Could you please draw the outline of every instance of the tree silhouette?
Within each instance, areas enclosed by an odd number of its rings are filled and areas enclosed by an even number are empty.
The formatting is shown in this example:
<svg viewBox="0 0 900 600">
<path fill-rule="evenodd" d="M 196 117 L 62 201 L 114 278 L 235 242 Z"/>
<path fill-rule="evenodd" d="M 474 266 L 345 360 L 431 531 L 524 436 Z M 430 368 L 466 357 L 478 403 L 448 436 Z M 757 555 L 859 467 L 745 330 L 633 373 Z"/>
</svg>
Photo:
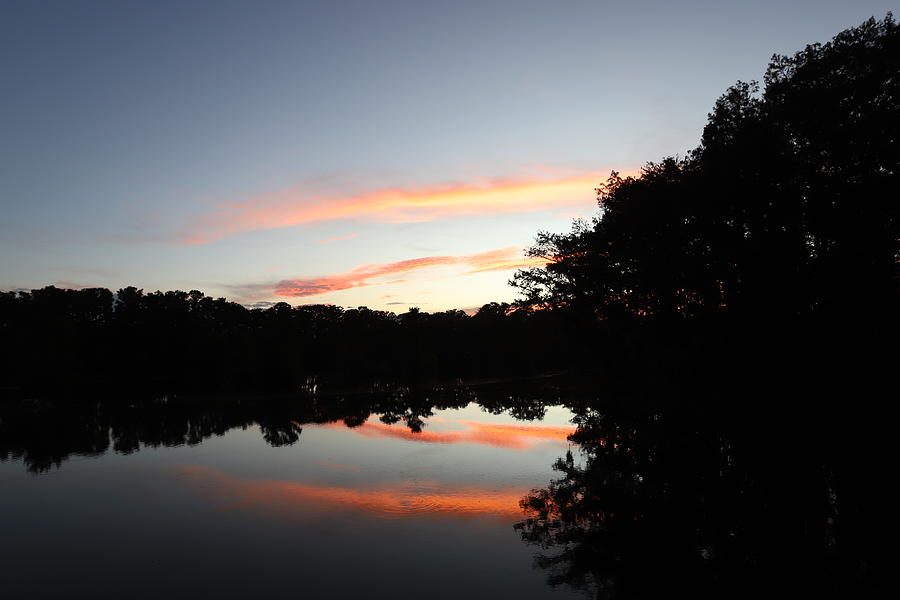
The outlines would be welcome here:
<svg viewBox="0 0 900 600">
<path fill-rule="evenodd" d="M 900 68 L 900 32 L 891 14 L 880 21 L 871 19 L 823 44 L 814 44 L 792 56 L 774 56 L 768 67 L 762 94 L 756 84 L 739 82 L 717 100 L 704 130 L 700 146 L 682 159 L 669 158 L 646 166 L 638 177 L 620 178 L 615 172 L 598 191 L 601 213 L 590 223 L 578 222 L 567 236 L 541 232 L 530 254 L 550 259 L 550 265 L 517 273 L 513 281 L 533 303 L 560 305 L 585 304 L 605 318 L 694 316 L 725 311 L 782 317 L 813 313 L 847 314 L 856 311 L 888 308 L 895 300 L 898 228 L 896 194 L 898 161 L 897 137 L 900 120 L 897 73 Z"/>
<path fill-rule="evenodd" d="M 208 393 L 219 391 L 250 393 L 280 393 L 300 390 L 310 376 L 363 382 L 442 378 L 448 381 L 461 376 L 533 373 L 537 364 L 544 371 L 565 366 L 566 356 L 547 360 L 543 351 L 559 336 L 556 315 L 491 304 L 472 317 L 457 309 L 432 314 L 414 308 L 400 315 L 361 307 L 349 309 L 328 305 L 291 306 L 280 302 L 266 309 L 250 309 L 224 299 L 214 299 L 197 290 L 147 293 L 132 286 L 113 293 L 106 289 L 66 290 L 51 286 L 37 291 L 3 293 L 0 297 L 0 325 L 4 333 L 3 362 L 0 366 L 4 395 L 63 399 L 62 390 L 109 392 L 124 384 L 135 391 Z"/>
<path fill-rule="evenodd" d="M 552 585 L 568 584 L 598 597 L 661 597 L 677 589 L 695 597 L 758 597 L 771 594 L 835 597 L 891 597 L 899 587 L 891 565 L 898 532 L 891 516 L 891 466 L 897 455 L 889 425 L 898 418 L 893 379 L 897 361 L 898 206 L 900 30 L 890 14 L 880 21 L 873 19 L 791 56 L 773 56 L 761 91 L 755 83 L 737 82 L 714 104 L 699 147 L 685 156 L 647 164 L 638 177 L 621 178 L 616 172 L 597 190 L 601 212 L 590 222 L 578 221 L 569 234 L 540 233 L 530 253 L 548 259 L 547 267 L 518 272 L 513 281 L 533 304 L 565 314 L 597 347 L 586 349 L 605 372 L 604 398 L 581 407 L 579 431 L 569 439 L 582 447 L 581 461 L 571 453 L 555 464 L 562 476 L 522 500 L 529 517 L 518 526 L 524 540 L 542 547 L 537 559 Z"/>
</svg>

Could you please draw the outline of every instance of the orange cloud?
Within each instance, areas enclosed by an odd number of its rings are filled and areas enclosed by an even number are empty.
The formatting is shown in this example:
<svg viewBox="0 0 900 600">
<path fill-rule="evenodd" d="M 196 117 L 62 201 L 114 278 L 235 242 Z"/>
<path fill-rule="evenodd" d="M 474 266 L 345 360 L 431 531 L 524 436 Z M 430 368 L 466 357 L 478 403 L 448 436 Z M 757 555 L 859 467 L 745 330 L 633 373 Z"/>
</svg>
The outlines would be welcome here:
<svg viewBox="0 0 900 600">
<path fill-rule="evenodd" d="M 479 444 L 512 449 L 526 449 L 532 447 L 541 441 L 551 440 L 565 442 L 574 429 L 570 426 L 556 426 L 485 423 L 470 421 L 456 421 L 467 429 L 440 431 L 424 430 L 418 433 L 413 432 L 404 425 L 388 425 L 380 422 L 368 421 L 361 425 L 350 430 L 365 437 L 388 437 L 420 442 L 450 444 L 462 443 Z M 324 426 L 329 427 L 342 427 L 341 424 L 333 423 Z"/>
<path fill-rule="evenodd" d="M 240 477 L 202 466 L 189 465 L 178 468 L 179 474 L 200 492 L 212 496 L 218 507 L 224 509 L 250 510 L 290 518 L 303 518 L 313 511 L 342 509 L 367 513 L 380 518 L 433 517 L 452 517 L 463 518 L 487 516 L 509 519 L 522 518 L 519 500 L 528 492 L 527 488 L 494 488 L 471 486 L 457 486 L 435 482 L 409 480 L 391 483 L 369 489 L 364 489 L 274 480 L 257 480 Z"/>
<path fill-rule="evenodd" d="M 492 179 L 481 183 L 422 187 L 409 189 L 393 188 L 370 191 L 346 198 L 324 196 L 314 190 L 299 187 L 277 193 L 260 195 L 248 201 L 220 203 L 213 212 L 202 215 L 178 235 L 178 240 L 185 245 L 204 244 L 246 231 L 279 228 L 329 220 L 354 219 L 381 222 L 423 222 L 452 217 L 535 211 L 566 207 L 595 208 L 594 188 L 607 177 L 599 173 L 586 173 L 574 176 L 538 179 Z"/>
<path fill-rule="evenodd" d="M 523 256 L 521 249 L 516 247 L 508 247 L 476 254 L 457 256 L 436 256 L 411 259 L 390 263 L 379 263 L 364 265 L 348 272 L 305 279 L 293 279 L 280 281 L 275 287 L 275 294 L 279 296 L 296 297 L 306 297 L 353 288 L 369 286 L 378 283 L 396 283 L 404 280 L 373 282 L 375 280 L 395 275 L 434 267 L 456 265 L 467 265 L 470 269 L 466 274 L 541 266 L 546 263 L 546 259 Z"/>
</svg>

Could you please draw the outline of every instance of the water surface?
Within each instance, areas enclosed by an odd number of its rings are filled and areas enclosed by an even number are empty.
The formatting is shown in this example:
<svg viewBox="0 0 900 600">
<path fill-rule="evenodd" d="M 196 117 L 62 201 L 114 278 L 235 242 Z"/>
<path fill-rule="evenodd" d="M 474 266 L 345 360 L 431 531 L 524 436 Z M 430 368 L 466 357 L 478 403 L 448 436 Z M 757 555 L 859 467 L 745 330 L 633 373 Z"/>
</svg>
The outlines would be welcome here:
<svg viewBox="0 0 900 600">
<path fill-rule="evenodd" d="M 825 598 L 897 598 L 895 496 L 889 475 L 896 470 L 896 445 L 888 427 L 863 412 L 811 412 L 782 392 L 769 396 L 701 395 L 696 387 L 651 386 L 652 394 L 612 393 L 589 381 L 539 379 L 415 390 L 402 386 L 284 398 L 199 400 L 180 398 L 0 402 L 0 592 L 3 598 L 297 598 L 562 598 L 585 595 L 596 598 L 664 598 L 676 592 L 694 598 L 820 597 Z"/>
<path fill-rule="evenodd" d="M 5 451 L 10 460 L 0 463 L 2 563 L 0 586 L 6 598 L 88 597 L 99 598 L 228 597 L 321 598 L 396 597 L 461 598 L 466 597 L 565 598 L 572 594 L 545 586 L 545 574 L 534 568 L 533 549 L 523 544 L 513 525 L 523 519 L 520 499 L 552 478 L 551 463 L 567 450 L 572 416 L 564 407 L 547 407 L 542 420 L 519 420 L 502 411 L 494 415 L 473 402 L 462 407 L 419 411 L 426 414 L 376 414 L 319 422 L 245 423 L 232 427 L 229 420 L 207 414 L 159 424 L 142 411 L 132 422 L 118 413 L 98 423 L 53 423 L 42 447 Z M 52 450 L 54 439 L 71 447 Z"/>
</svg>

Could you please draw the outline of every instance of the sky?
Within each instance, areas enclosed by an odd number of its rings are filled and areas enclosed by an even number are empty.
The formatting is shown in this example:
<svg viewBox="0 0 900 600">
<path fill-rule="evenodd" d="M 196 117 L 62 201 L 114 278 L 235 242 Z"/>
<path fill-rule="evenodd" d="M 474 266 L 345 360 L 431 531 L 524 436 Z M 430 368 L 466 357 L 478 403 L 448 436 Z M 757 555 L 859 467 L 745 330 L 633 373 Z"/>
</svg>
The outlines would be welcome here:
<svg viewBox="0 0 900 600">
<path fill-rule="evenodd" d="M 519 297 L 508 283 L 516 269 L 541 265 L 523 254 L 539 230 L 566 232 L 574 219 L 597 213 L 595 188 L 613 171 L 636 173 L 644 163 L 696 148 L 706 117 L 716 98 L 737 80 L 761 79 L 771 54 L 793 52 L 898 7 L 896 2 L 860 0 L 733 1 L 419 0 L 341 1 L 0 0 L 0 291 L 46 286 L 198 290 L 248 305 L 321 303 L 395 311 L 465 309 Z"/>
</svg>

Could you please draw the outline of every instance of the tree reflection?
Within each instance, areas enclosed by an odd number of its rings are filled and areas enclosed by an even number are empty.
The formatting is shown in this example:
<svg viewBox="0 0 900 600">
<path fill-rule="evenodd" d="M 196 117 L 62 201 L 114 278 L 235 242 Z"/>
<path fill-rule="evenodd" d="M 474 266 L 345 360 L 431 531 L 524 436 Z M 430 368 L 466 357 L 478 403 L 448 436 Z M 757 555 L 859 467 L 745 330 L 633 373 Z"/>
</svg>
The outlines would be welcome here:
<svg viewBox="0 0 900 600">
<path fill-rule="evenodd" d="M 762 597 L 788 595 L 803 597 L 883 597 L 896 590 L 897 580 L 888 557 L 895 540 L 891 501 L 887 444 L 834 449 L 838 431 L 850 437 L 869 427 L 843 419 L 816 423 L 818 430 L 791 416 L 766 414 L 773 427 L 762 437 L 756 423 L 738 424 L 703 418 L 702 411 L 683 419 L 648 410 L 642 416 L 610 414 L 587 408 L 578 416 L 579 428 L 570 438 L 581 452 L 570 451 L 553 466 L 562 476 L 521 500 L 527 518 L 516 526 L 525 542 L 541 547 L 535 565 L 547 571 L 549 585 L 577 588 L 596 598 L 656 598 L 678 593 L 694 597 Z M 875 440 L 888 440 L 869 428 Z"/>
<path fill-rule="evenodd" d="M 288 446 L 299 442 L 304 425 L 340 422 L 348 428 L 361 427 L 375 414 L 386 425 L 402 424 L 415 436 L 422 433 L 435 410 L 462 408 L 473 402 L 480 403 L 484 410 L 497 414 L 508 409 L 516 419 L 541 419 L 544 413 L 543 398 L 524 394 L 518 388 L 501 384 L 472 387 L 461 384 L 415 388 L 407 385 L 378 383 L 363 389 L 321 391 L 317 394 L 309 391 L 293 396 L 258 398 L 208 398 L 176 397 L 138 398 L 127 402 L 118 397 L 107 400 L 66 398 L 57 403 L 31 400 L 0 403 L 0 460 L 21 459 L 29 471 L 40 474 L 59 466 L 71 456 L 99 456 L 111 450 L 125 455 L 146 447 L 167 447 L 199 444 L 210 437 L 223 435 L 231 429 L 258 426 L 263 439 L 272 447 Z"/>
</svg>

